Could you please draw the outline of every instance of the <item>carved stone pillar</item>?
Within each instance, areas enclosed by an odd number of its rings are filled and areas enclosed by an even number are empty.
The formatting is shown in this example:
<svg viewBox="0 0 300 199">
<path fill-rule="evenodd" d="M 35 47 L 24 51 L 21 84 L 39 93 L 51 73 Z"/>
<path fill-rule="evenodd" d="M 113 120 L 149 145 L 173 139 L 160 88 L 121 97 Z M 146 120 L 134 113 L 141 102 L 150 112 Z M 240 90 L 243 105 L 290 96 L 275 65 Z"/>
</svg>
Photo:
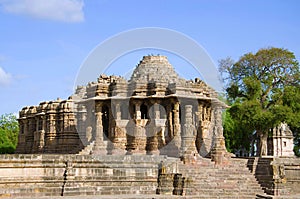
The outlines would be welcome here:
<svg viewBox="0 0 300 199">
<path fill-rule="evenodd" d="M 157 154 L 158 156 L 159 152 L 158 148 L 159 146 L 159 140 L 160 142 L 164 141 L 164 130 L 165 126 L 162 126 L 160 116 L 160 105 L 157 103 L 160 101 L 156 100 L 151 100 L 151 102 L 153 105 L 151 109 L 149 109 L 153 111 L 149 114 L 150 116 L 150 123 L 146 126 L 147 144 L 146 149 L 148 154 L 152 155 L 153 154 Z"/>
<path fill-rule="evenodd" d="M 203 105 L 202 103 L 202 121 L 206 121 L 207 119 L 207 106 L 205 102 Z"/>
<path fill-rule="evenodd" d="M 146 151 L 147 149 L 147 154 L 151 154 L 149 155 L 155 154 L 159 155 L 158 144 L 158 137 L 159 133 L 161 136 L 161 132 L 162 128 L 160 126 L 159 128 L 160 115 L 160 111 L 159 107 L 160 105 L 156 102 L 158 101 L 152 101 L 153 105 L 153 114 L 150 114 L 150 124 L 148 124 L 146 128 L 147 142 Z"/>
<path fill-rule="evenodd" d="M 214 143 L 213 147 L 211 151 L 211 157 L 215 164 L 226 164 L 228 161 L 229 155 L 226 149 L 225 144 L 225 140 L 223 135 L 222 116 L 222 106 L 220 106 L 216 101 L 213 105 L 213 111 L 214 117 L 211 118 L 214 118 L 214 126 L 213 130 L 214 136 L 213 144 Z"/>
<path fill-rule="evenodd" d="M 49 122 L 48 120 L 49 124 L 49 135 L 50 141 L 53 141 L 55 139 L 56 135 L 56 126 L 55 115 L 53 114 L 49 114 Z"/>
<path fill-rule="evenodd" d="M 166 143 L 168 143 L 172 140 L 173 136 L 173 129 L 172 108 L 171 104 L 169 104 L 166 106 L 167 118 L 167 125 L 168 123 L 167 129 L 167 133 L 165 139 L 166 137 Z"/>
<path fill-rule="evenodd" d="M 27 118 L 23 120 L 24 132 L 25 135 L 29 134 L 28 133 L 28 122 Z"/>
<path fill-rule="evenodd" d="M 95 115 L 96 119 L 95 130 L 95 136 L 97 139 L 95 140 L 100 141 L 102 142 L 103 140 L 103 132 L 102 117 L 102 112 L 96 112 Z"/>
<path fill-rule="evenodd" d="M 121 114 L 120 103 L 118 102 L 116 103 L 115 104 L 115 119 L 117 120 L 121 120 Z"/>
<path fill-rule="evenodd" d="M 134 150 L 136 146 L 135 145 L 135 141 L 134 130 L 136 125 L 134 121 L 134 119 L 131 119 L 126 126 L 126 133 L 127 131 L 126 138 L 126 147 L 127 153 L 125 154 L 130 155 L 131 155 L 133 150 Z"/>
<path fill-rule="evenodd" d="M 195 138 L 194 131 L 195 127 L 193 123 L 192 112 L 192 105 L 186 105 L 185 108 L 185 121 L 183 131 L 181 137 L 182 137 L 181 148 L 181 152 L 182 156 L 181 157 L 185 164 L 186 163 L 192 163 L 199 159 L 200 157 L 196 148 L 195 142 L 196 136 Z"/>
<path fill-rule="evenodd" d="M 158 145 L 158 136 L 157 138 L 160 128 L 155 125 L 156 124 L 155 119 L 154 121 L 150 121 L 152 122 L 146 127 L 147 141 L 147 147 L 146 145 L 147 154 L 153 155 L 154 154 L 158 155 L 159 154 Z"/>
<path fill-rule="evenodd" d="M 115 107 L 115 110 L 114 117 L 111 119 L 115 121 L 111 121 L 112 125 L 112 129 L 111 138 L 110 137 L 111 142 L 109 142 L 108 150 L 108 154 L 115 154 L 122 155 L 126 153 L 126 141 L 127 143 L 126 134 L 126 128 L 128 121 L 129 120 L 122 120 L 121 115 L 121 111 L 120 102 L 116 102 L 114 103 Z"/>
<path fill-rule="evenodd" d="M 157 103 L 156 103 L 152 106 L 154 106 L 154 111 L 153 109 L 154 113 L 154 119 L 160 119 L 160 111 L 159 106 L 161 106 Z"/>
<path fill-rule="evenodd" d="M 127 145 L 127 154 L 146 154 L 146 136 L 145 127 L 147 123 L 148 120 L 144 119 L 141 119 L 141 113 L 140 108 L 141 102 L 136 102 L 135 104 L 136 116 L 134 128 L 132 137 L 128 140 L 129 142 Z"/>
<path fill-rule="evenodd" d="M 176 102 L 174 105 L 174 111 L 173 109 L 174 115 L 174 136 L 180 135 L 181 131 L 180 119 L 180 115 L 179 113 L 180 109 L 180 105 L 179 102 Z"/>
<path fill-rule="evenodd" d="M 28 153 L 33 153 L 35 151 L 34 146 L 34 133 L 36 132 L 35 123 L 35 118 L 29 118 L 28 125 L 28 133 L 26 137 L 26 149 Z"/>
<path fill-rule="evenodd" d="M 212 110 L 211 106 L 208 106 L 207 109 L 207 120 L 210 121 L 212 117 L 211 114 L 212 114 Z"/>
<path fill-rule="evenodd" d="M 31 123 L 29 118 L 27 117 L 25 120 L 25 133 L 26 131 L 25 138 L 25 153 L 31 153 L 31 135 L 30 124 L 31 126 L 30 122 Z"/>
<path fill-rule="evenodd" d="M 42 124 L 42 129 L 45 133 L 46 132 L 47 124 L 47 119 L 45 114 L 42 118 L 43 119 Z"/>
<path fill-rule="evenodd" d="M 69 120 L 69 118 L 68 113 L 64 113 L 63 118 L 63 127 L 62 132 L 65 134 L 66 129 L 68 131 L 70 127 Z"/>
<path fill-rule="evenodd" d="M 18 144 L 16 149 L 16 153 L 25 153 L 25 143 L 26 145 L 25 138 L 26 140 L 27 123 L 26 125 L 27 120 L 22 118 L 23 119 L 19 119 L 19 124 L 20 126 L 18 140 Z"/>
<path fill-rule="evenodd" d="M 167 155 L 173 157 L 180 157 L 181 143 L 181 133 L 180 116 L 179 112 L 180 110 L 180 106 L 179 102 L 175 102 L 174 106 L 174 109 L 172 105 L 174 103 L 172 100 L 167 107 L 167 112 L 168 118 L 167 116 L 168 122 L 168 135 L 166 138 L 166 145 L 162 148 L 160 149 L 160 153 L 163 155 Z"/>
<path fill-rule="evenodd" d="M 141 119 L 141 114 L 140 107 L 141 103 L 140 102 L 136 102 L 138 103 L 135 103 L 135 108 L 136 114 L 135 112 L 136 118 L 134 119 L 138 119 L 136 120 Z"/>
<path fill-rule="evenodd" d="M 39 119 L 37 115 L 36 117 L 34 117 L 30 120 L 32 120 L 31 126 L 32 125 L 31 127 L 33 135 L 33 138 L 32 151 L 30 152 L 34 153 L 38 152 L 38 148 L 40 136 L 39 131 Z"/>
<path fill-rule="evenodd" d="M 103 133 L 102 116 L 102 103 L 98 103 L 97 105 L 96 103 L 95 114 L 96 119 L 95 122 L 95 141 L 94 146 L 92 152 L 93 155 L 105 155 L 107 154 L 105 145 L 104 144 L 103 137 Z"/>
<path fill-rule="evenodd" d="M 198 120 L 201 122 L 203 119 L 203 103 L 201 102 L 199 102 L 198 107 Z"/>
<path fill-rule="evenodd" d="M 137 123 L 135 127 L 134 133 L 135 139 L 134 138 L 134 143 L 136 147 L 135 150 L 131 151 L 135 154 L 146 154 L 146 138 L 145 125 L 141 123 Z"/>
<path fill-rule="evenodd" d="M 92 134 L 88 135 L 86 133 L 86 125 L 87 127 L 86 120 L 87 116 L 86 109 L 84 105 L 78 104 L 77 112 L 75 112 L 75 114 L 77 122 L 75 122 L 77 132 L 78 132 L 80 138 L 83 145 L 85 146 L 90 142 L 92 138 Z"/>
<path fill-rule="evenodd" d="M 39 120 L 42 120 L 42 125 L 40 130 L 39 131 L 39 139 L 38 148 L 38 152 L 43 152 L 45 143 L 45 136 L 46 122 L 46 118 L 44 115 L 40 117 Z M 39 122 L 38 125 L 39 127 Z"/>
<path fill-rule="evenodd" d="M 94 119 L 94 114 L 93 110 L 94 108 L 94 104 L 90 103 L 87 103 L 86 108 L 86 123 L 85 127 L 86 137 L 92 136 L 91 137 L 95 138 L 95 126 L 93 126 L 95 118 Z"/>
<path fill-rule="evenodd" d="M 176 102 L 174 105 L 174 111 L 173 109 L 174 115 L 174 126 L 173 130 L 174 129 L 173 133 L 174 137 L 173 138 L 175 145 L 175 147 L 176 145 L 179 149 L 181 145 L 181 132 L 180 115 L 180 106 L 179 102 Z"/>
<path fill-rule="evenodd" d="M 39 127 L 40 122 L 41 118 L 37 117 L 36 118 L 36 127 L 35 131 L 38 132 L 40 130 Z"/>
</svg>

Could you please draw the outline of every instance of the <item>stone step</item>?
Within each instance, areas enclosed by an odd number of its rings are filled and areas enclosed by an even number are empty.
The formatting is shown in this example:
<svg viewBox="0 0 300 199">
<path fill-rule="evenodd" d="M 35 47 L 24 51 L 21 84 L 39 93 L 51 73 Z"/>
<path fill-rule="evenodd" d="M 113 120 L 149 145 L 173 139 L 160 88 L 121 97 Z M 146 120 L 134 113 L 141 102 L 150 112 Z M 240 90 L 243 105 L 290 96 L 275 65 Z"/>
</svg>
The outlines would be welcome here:
<svg viewBox="0 0 300 199">
<path fill-rule="evenodd" d="M 90 143 L 81 150 L 78 154 L 81 155 L 90 155 L 92 150 L 94 146 L 95 141 L 93 141 Z"/>
<path fill-rule="evenodd" d="M 13 187 L 9 189 L 5 188 L 6 189 L 0 189 L 0 196 L 3 195 L 8 195 L 11 197 L 21 196 L 23 197 L 30 196 L 34 197 L 51 196 L 60 196 L 62 191 L 62 187 L 61 186 L 59 187 L 53 188 L 55 187 L 49 188 L 45 187 L 41 187 L 35 186 L 37 187 L 30 186 L 32 187 L 26 186 L 24 187 Z"/>
<path fill-rule="evenodd" d="M 210 196 L 215 196 L 219 198 L 224 195 L 224 198 L 255 198 L 257 194 L 264 194 L 262 189 L 257 180 L 251 172 L 247 166 L 248 159 L 237 159 L 233 158 L 230 165 L 216 166 L 217 165 L 210 166 L 204 165 L 197 167 L 190 167 L 186 165 L 182 164 L 178 164 L 179 170 L 186 179 L 185 186 L 185 190 L 187 195 L 191 195 L 198 194 L 200 195 L 210 193 Z"/>
<path fill-rule="evenodd" d="M 208 194 L 199 195 L 191 196 L 186 196 L 166 195 L 146 194 L 127 194 L 117 195 L 119 194 L 111 195 L 99 195 L 91 196 L 94 194 L 89 194 L 86 196 L 82 196 L 79 198 L 94 199 L 99 199 L 97 198 L 106 199 L 209 199 L 242 199 L 246 199 L 261 198 L 270 199 L 274 197 L 262 196 L 257 196 L 255 197 L 251 196 L 241 197 L 237 196 L 233 197 L 223 196 L 212 196 Z M 69 199 L 76 199 L 79 197 L 77 196 L 64 196 L 64 198 Z M 16 197 L 16 199 L 30 199 L 33 197 Z M 52 198 L 50 199 L 54 198 L 50 196 L 48 197 L 42 197 L 45 199 Z"/>
<path fill-rule="evenodd" d="M 99 186 L 94 185 L 94 184 L 90 186 L 86 184 L 82 187 L 70 187 L 67 185 L 64 190 L 64 195 L 78 195 L 79 192 L 82 195 L 103 195 L 126 194 L 153 194 L 153 190 L 155 190 L 158 184 L 154 183 L 146 183 L 143 185 L 139 184 L 123 185 L 108 184 L 104 186 Z"/>
</svg>

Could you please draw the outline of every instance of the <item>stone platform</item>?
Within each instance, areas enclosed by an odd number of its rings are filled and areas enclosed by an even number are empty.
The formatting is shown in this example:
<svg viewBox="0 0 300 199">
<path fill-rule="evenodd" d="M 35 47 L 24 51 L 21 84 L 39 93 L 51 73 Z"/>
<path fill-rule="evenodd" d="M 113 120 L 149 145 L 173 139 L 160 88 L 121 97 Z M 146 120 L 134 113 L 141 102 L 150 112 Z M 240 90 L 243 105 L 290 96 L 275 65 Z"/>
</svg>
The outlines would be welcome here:
<svg viewBox="0 0 300 199">
<path fill-rule="evenodd" d="M 133 195 L 129 194 L 131 195 L 101 195 L 89 196 L 79 196 L 81 197 L 75 196 L 65 196 L 62 198 L 67 199 L 78 199 L 76 198 L 85 199 L 100 199 L 98 198 L 105 199 L 205 199 L 210 198 L 214 199 L 214 198 L 218 199 L 223 198 L 243 198 L 241 197 L 231 197 L 223 196 L 225 197 L 219 196 L 220 197 L 202 196 L 204 197 L 198 196 L 177 196 L 171 195 L 173 196 L 167 195 L 168 196 L 160 195 Z M 289 196 L 261 196 L 263 197 L 258 196 L 255 198 L 274 199 L 299 199 L 300 197 L 300 195 L 291 195 Z M 15 199 L 27 199 L 32 198 L 34 197 L 15 197 Z M 54 198 L 56 197 L 39 197 L 37 198 L 46 199 Z M 58 197 L 56 198 L 61 198 L 62 197 Z"/>
<path fill-rule="evenodd" d="M 188 199 L 203 198 L 297 198 L 299 181 L 299 164 L 298 159 L 288 161 L 283 159 L 280 161 L 276 159 L 272 160 L 250 158 L 248 159 L 231 158 L 229 162 L 221 165 L 204 158 L 197 159 L 192 163 L 185 164 L 178 158 L 154 155 L 106 155 L 102 156 L 82 155 L 0 155 L 0 198 L 57 198 L 63 196 L 67 198 L 106 198 L 111 199 L 120 198 L 184 198 Z M 284 170 L 285 177 L 281 179 L 269 180 L 271 174 L 282 176 L 282 166 Z M 270 193 L 272 185 L 274 196 L 266 195 L 262 188 Z M 278 167 L 279 173 L 272 171 Z"/>
<path fill-rule="evenodd" d="M 157 186 L 157 179 L 160 162 L 167 160 L 165 156 L 98 156 L 64 155 L 5 155 L 0 157 L 0 196 L 33 196 L 37 197 L 41 196 L 94 195 L 134 194 L 155 194 Z"/>
</svg>

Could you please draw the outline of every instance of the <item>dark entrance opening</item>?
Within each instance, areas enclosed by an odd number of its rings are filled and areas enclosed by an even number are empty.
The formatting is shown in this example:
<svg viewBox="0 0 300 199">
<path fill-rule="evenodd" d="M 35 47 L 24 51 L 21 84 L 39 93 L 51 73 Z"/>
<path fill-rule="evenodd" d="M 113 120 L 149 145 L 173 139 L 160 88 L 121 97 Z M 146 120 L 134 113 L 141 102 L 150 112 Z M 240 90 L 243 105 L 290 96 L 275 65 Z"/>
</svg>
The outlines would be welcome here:
<svg viewBox="0 0 300 199">
<path fill-rule="evenodd" d="M 109 108 L 106 106 L 108 105 L 104 105 L 102 108 L 102 122 L 103 128 L 104 140 L 108 139 L 109 133 Z"/>
<path fill-rule="evenodd" d="M 141 119 L 149 119 L 148 114 L 148 107 L 143 103 L 140 108 L 141 112 Z"/>
</svg>

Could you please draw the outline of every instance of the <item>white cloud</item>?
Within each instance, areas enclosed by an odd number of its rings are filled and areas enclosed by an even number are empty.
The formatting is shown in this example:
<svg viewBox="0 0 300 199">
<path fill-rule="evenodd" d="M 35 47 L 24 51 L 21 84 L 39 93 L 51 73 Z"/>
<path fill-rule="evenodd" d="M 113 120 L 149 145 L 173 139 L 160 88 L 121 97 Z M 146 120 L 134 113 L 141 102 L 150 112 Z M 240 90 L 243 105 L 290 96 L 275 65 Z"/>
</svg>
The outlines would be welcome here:
<svg viewBox="0 0 300 199">
<path fill-rule="evenodd" d="M 66 22 L 80 22 L 84 21 L 84 17 L 83 8 L 84 4 L 83 0 L 4 0 L 0 1 L 3 8 L 6 12 L 20 15 L 28 15 L 37 18 L 47 19 L 52 20 Z"/>
<path fill-rule="evenodd" d="M 0 86 L 5 86 L 11 83 L 12 79 L 12 76 L 8 73 L 6 73 L 0 66 Z"/>
</svg>

